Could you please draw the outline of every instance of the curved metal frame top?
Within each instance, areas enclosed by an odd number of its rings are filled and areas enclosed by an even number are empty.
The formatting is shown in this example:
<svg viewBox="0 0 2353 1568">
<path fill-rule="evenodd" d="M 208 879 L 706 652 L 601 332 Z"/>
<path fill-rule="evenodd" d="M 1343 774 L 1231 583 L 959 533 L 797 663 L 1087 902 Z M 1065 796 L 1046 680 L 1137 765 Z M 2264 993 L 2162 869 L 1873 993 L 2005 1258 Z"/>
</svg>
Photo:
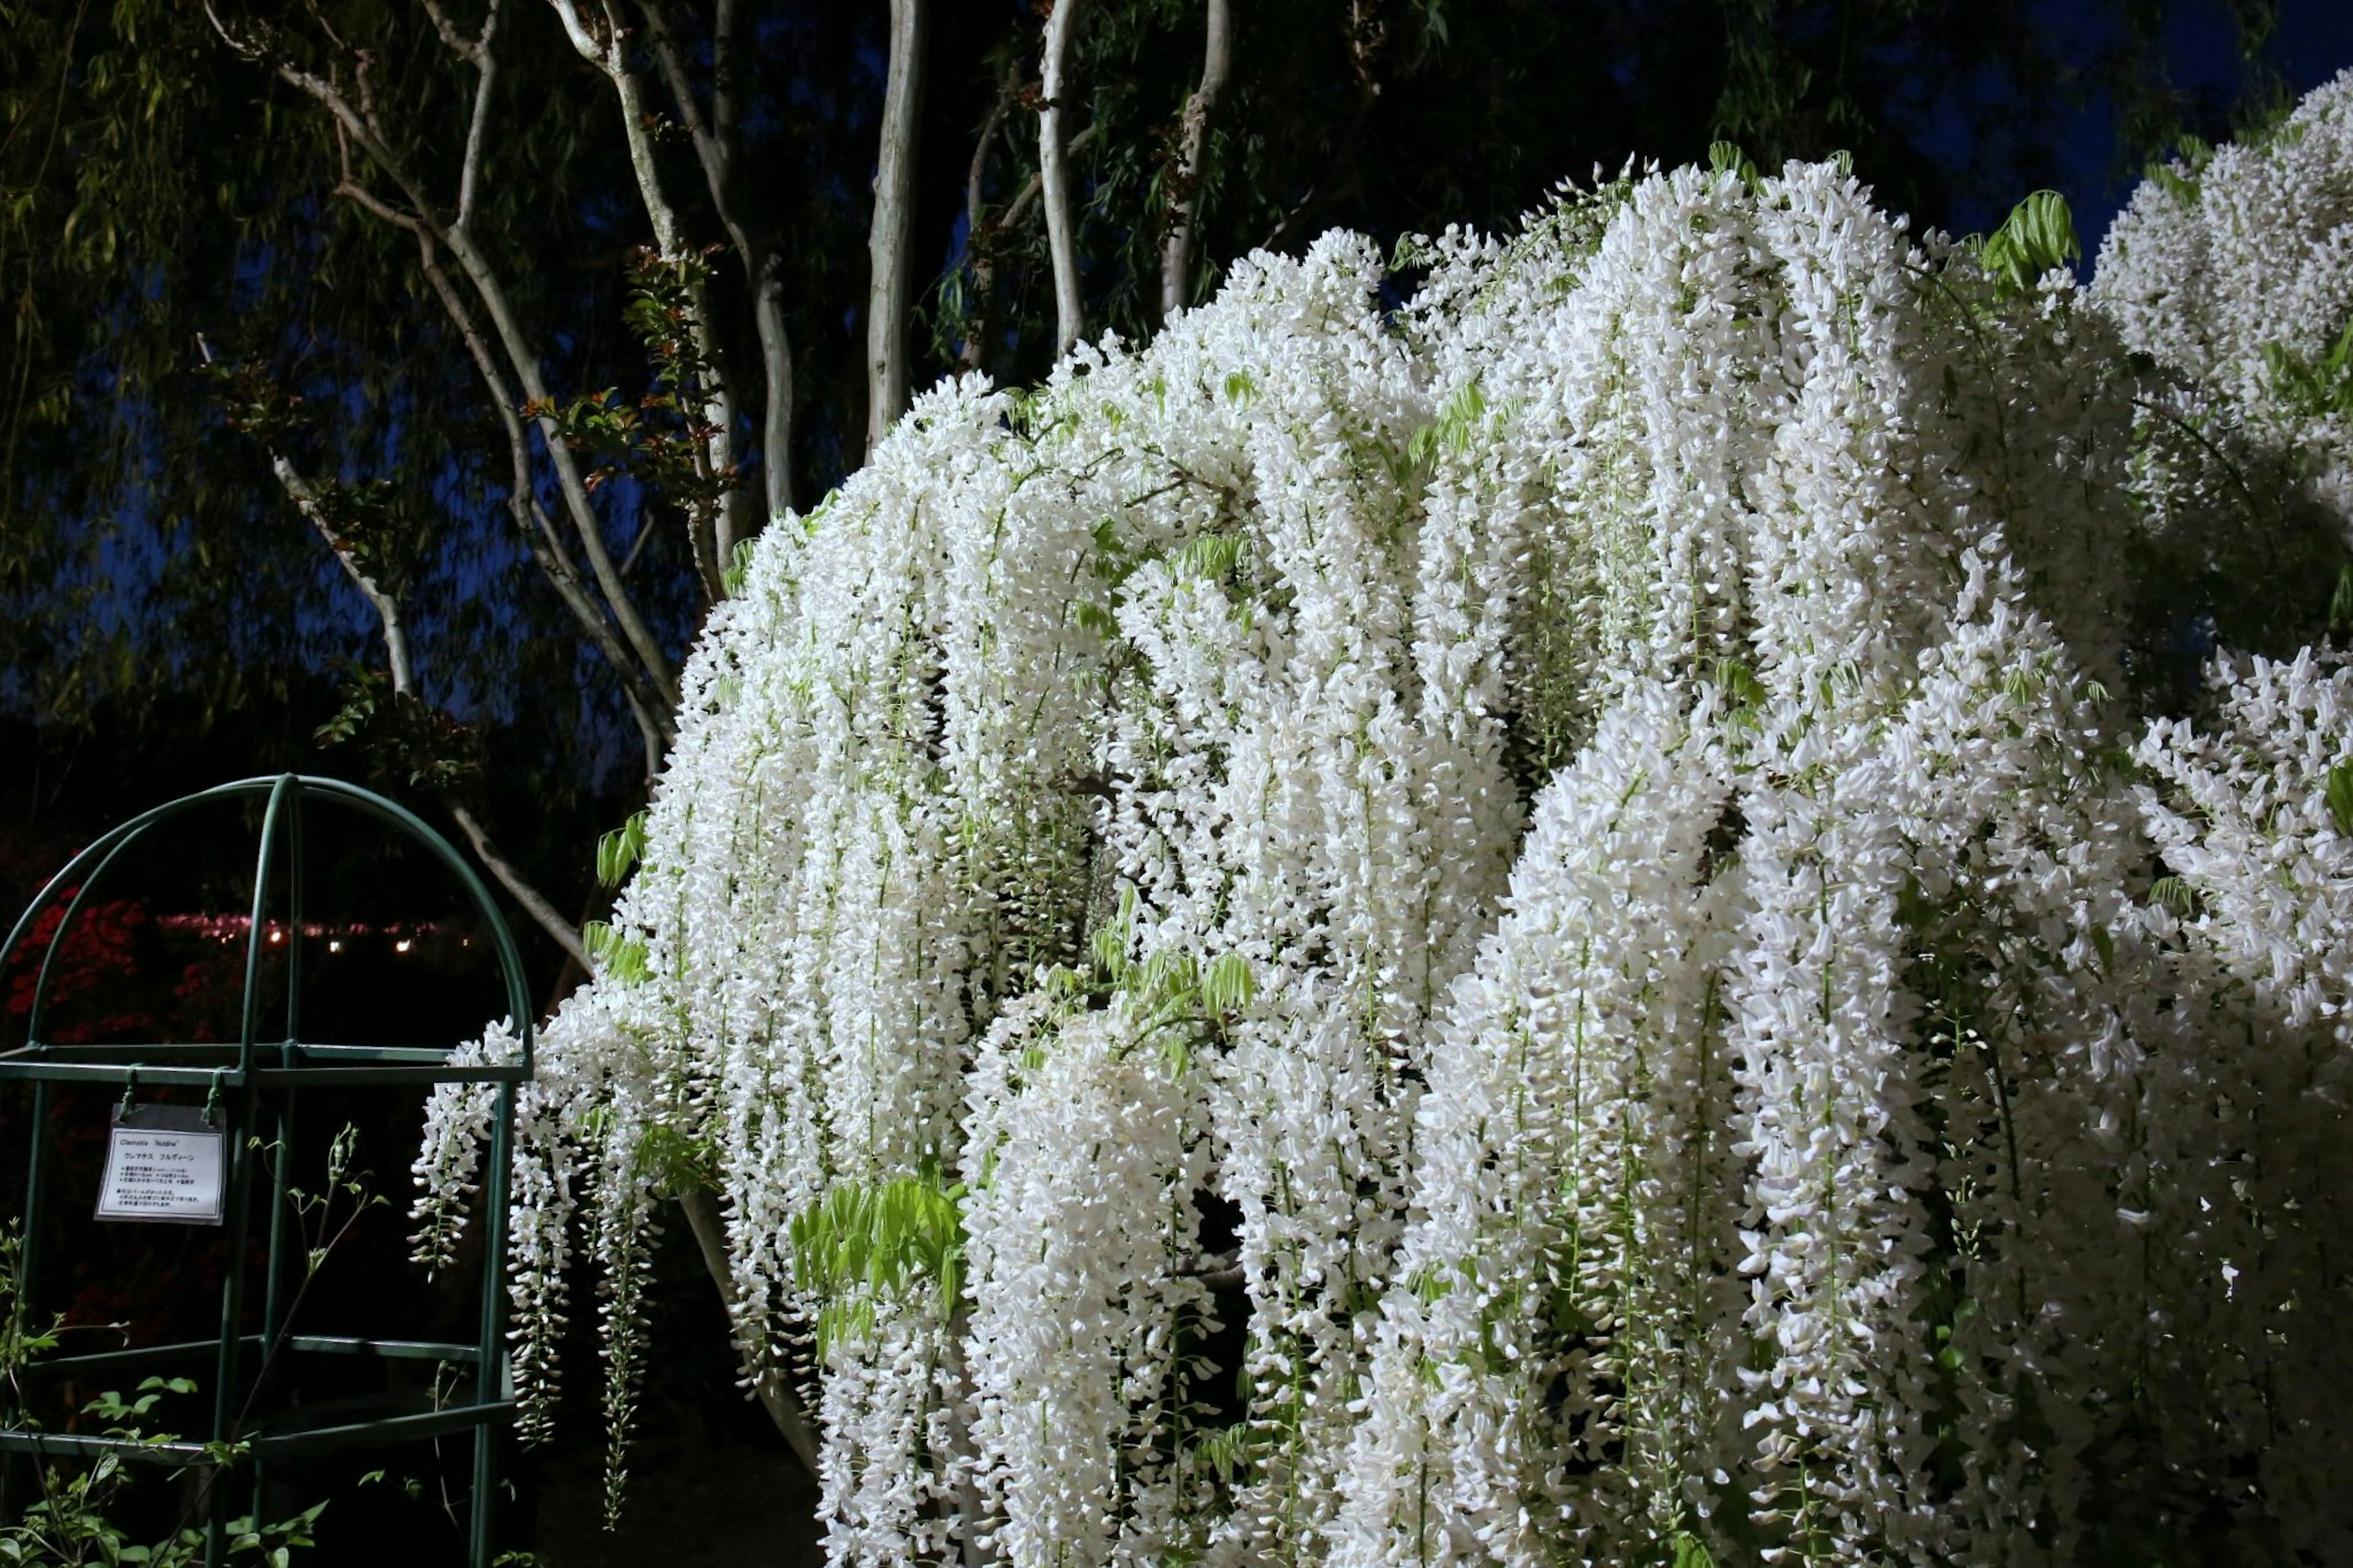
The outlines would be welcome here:
<svg viewBox="0 0 2353 1568">
<path fill-rule="evenodd" d="M 287 773 L 225 784 L 152 808 L 100 837 L 50 879 L 22 913 L 0 950 L 0 973 L 5 973 L 43 912 L 67 886 L 76 889 L 47 945 L 28 1011 L 26 1045 L 36 1046 L 54 961 L 93 889 L 133 842 L 152 828 L 199 806 L 243 797 L 267 795 L 255 875 L 238 1049 L 239 1074 L 251 1072 L 259 1024 L 259 966 L 269 886 L 281 837 L 290 841 L 296 873 L 300 868 L 299 814 L 302 798 L 315 795 L 388 823 L 427 848 L 458 879 L 491 931 L 508 995 L 510 1015 L 523 1048 L 518 1077 L 529 1077 L 534 1063 L 534 1029 L 520 957 L 508 925 L 479 876 L 448 840 L 406 807 L 362 787 L 327 777 Z M 294 986 L 289 986 L 289 1038 L 295 1035 Z M 291 916 L 299 922 L 299 876 Z"/>
</svg>

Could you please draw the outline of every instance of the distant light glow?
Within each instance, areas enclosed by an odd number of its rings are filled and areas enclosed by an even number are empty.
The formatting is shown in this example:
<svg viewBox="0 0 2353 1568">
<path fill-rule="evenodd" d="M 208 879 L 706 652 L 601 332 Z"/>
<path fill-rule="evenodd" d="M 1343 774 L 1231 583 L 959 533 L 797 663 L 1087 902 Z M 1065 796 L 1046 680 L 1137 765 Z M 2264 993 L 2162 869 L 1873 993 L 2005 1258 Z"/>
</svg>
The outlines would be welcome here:
<svg viewBox="0 0 2353 1568">
<path fill-rule="evenodd" d="M 402 938 L 396 942 L 396 952 L 405 953 L 409 952 L 413 944 L 411 939 Z"/>
</svg>

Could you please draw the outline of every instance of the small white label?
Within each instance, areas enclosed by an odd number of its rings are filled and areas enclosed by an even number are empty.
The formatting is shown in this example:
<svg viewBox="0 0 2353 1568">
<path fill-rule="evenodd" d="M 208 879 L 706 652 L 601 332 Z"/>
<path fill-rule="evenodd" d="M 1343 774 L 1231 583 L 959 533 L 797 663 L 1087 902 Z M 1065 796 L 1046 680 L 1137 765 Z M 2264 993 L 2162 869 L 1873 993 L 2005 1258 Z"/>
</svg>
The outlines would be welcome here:
<svg viewBox="0 0 2353 1568">
<path fill-rule="evenodd" d="M 113 1125 L 96 1214 L 98 1219 L 219 1225 L 222 1221 L 223 1133 L 205 1124 L 200 1112 L 175 1107 L 135 1107 Z"/>
</svg>

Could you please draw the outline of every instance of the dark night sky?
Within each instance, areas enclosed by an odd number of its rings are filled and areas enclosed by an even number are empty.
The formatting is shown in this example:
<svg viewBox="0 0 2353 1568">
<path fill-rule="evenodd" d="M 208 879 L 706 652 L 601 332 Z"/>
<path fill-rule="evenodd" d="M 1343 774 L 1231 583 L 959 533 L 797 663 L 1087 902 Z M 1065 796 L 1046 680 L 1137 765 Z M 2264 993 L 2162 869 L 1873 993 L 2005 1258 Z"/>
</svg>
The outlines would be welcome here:
<svg viewBox="0 0 2353 1568">
<path fill-rule="evenodd" d="M 2265 54 L 2269 65 L 2280 73 L 2291 96 L 2300 98 L 2353 64 L 2353 0 L 2279 0 L 2277 26 Z M 2168 73 L 2175 87 L 2214 103 L 2228 104 L 2237 94 L 2240 69 L 2233 26 L 2224 0 L 2198 0 L 2177 9 L 2167 32 Z M 2134 179 L 2115 177 L 2115 137 L 2105 101 L 2086 105 L 2075 119 L 2075 132 L 2065 148 L 2066 186 L 2089 264 L 2112 217 L 2130 195 Z M 2051 0 L 2046 14 L 2055 33 L 2082 36 L 2082 5 L 2073 0 Z"/>
</svg>

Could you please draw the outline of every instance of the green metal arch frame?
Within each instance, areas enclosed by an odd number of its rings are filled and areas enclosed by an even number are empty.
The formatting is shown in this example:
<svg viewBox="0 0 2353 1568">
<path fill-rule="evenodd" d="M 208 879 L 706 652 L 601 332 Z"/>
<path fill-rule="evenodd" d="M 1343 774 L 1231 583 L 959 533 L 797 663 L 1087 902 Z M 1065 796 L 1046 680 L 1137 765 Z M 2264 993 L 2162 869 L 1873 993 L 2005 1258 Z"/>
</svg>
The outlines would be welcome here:
<svg viewBox="0 0 2353 1568">
<path fill-rule="evenodd" d="M 42 915 L 73 888 L 40 962 L 21 1050 L 0 1049 L 0 1080 L 29 1082 L 33 1090 L 32 1141 L 25 1186 L 26 1237 L 17 1258 L 17 1291 L 29 1298 L 37 1279 L 47 1105 L 59 1082 L 118 1082 L 134 1092 L 143 1055 L 181 1048 L 236 1054 L 235 1067 L 148 1066 L 152 1082 L 237 1088 L 228 1113 L 233 1134 L 259 1126 L 265 1091 L 276 1100 L 279 1141 L 290 1137 L 294 1090 L 304 1082 L 398 1084 L 477 1082 L 496 1092 L 484 1179 L 484 1268 L 475 1342 L 434 1343 L 303 1334 L 282 1340 L 294 1352 L 447 1361 L 473 1367 L 474 1400 L 432 1412 L 253 1440 L 254 1508 L 260 1508 L 263 1466 L 280 1458 L 349 1446 L 377 1447 L 440 1435 L 472 1433 L 473 1482 L 466 1530 L 469 1568 L 491 1568 L 497 1436 L 515 1411 L 502 1349 L 509 1164 L 519 1085 L 535 1071 L 535 1026 L 513 934 L 481 879 L 443 836 L 397 803 L 342 780 L 288 773 L 229 783 L 159 805 L 111 829 L 76 856 L 32 899 L 0 947 L 0 974 L 17 958 Z M 299 1038 L 302 804 L 313 795 L 380 820 L 427 848 L 458 880 L 488 926 L 498 957 L 522 1056 L 506 1063 L 451 1067 L 436 1048 L 305 1047 Z M 63 1047 L 42 1044 L 38 1031 L 58 956 L 95 889 L 125 853 L 167 823 L 200 806 L 266 796 L 256 863 L 238 1043 L 234 1047 Z M 283 1172 L 274 1173 L 260 1334 L 244 1331 L 245 1266 L 232 1268 L 224 1278 L 221 1330 L 217 1339 L 53 1359 L 49 1373 L 107 1368 L 210 1351 L 215 1354 L 214 1443 L 236 1436 L 232 1399 L 246 1352 L 264 1351 L 283 1329 L 280 1296 Z M 0 1407 L 0 1455 L 45 1462 L 63 1453 L 174 1464 L 210 1464 L 213 1448 L 192 1442 L 164 1445 L 44 1433 L 17 1424 L 13 1392 Z M 271 881 L 287 857 L 287 917 L 299 934 L 289 952 L 288 1025 L 281 1066 L 258 1068 L 260 1026 L 259 970 Z M 241 1137 L 230 1138 L 227 1244 L 229 1257 L 245 1258 L 254 1164 Z M 221 1568 L 229 1553 L 225 1502 L 216 1498 L 205 1524 L 205 1564 Z M 364 1066 L 301 1066 L 304 1050 L 396 1059 Z"/>
<path fill-rule="evenodd" d="M 314 795 L 386 823 L 426 847 L 458 880 L 490 927 L 507 992 L 511 1020 L 523 1048 L 516 1078 L 529 1078 L 535 1063 L 535 1034 L 522 963 L 510 928 L 480 878 L 448 840 L 412 812 L 382 795 L 338 779 L 287 773 L 224 784 L 152 808 L 99 837 L 54 875 L 25 909 L 0 951 L 0 973 L 5 973 L 44 911 L 68 886 L 76 889 L 48 943 L 27 1011 L 26 1045 L 36 1044 L 55 960 L 90 894 L 122 853 L 149 830 L 198 807 L 254 796 L 267 795 L 255 874 L 241 1015 L 238 1072 L 250 1073 L 259 1033 L 259 974 L 269 885 L 281 838 L 291 839 L 299 869 L 299 806 L 304 797 Z"/>
</svg>

